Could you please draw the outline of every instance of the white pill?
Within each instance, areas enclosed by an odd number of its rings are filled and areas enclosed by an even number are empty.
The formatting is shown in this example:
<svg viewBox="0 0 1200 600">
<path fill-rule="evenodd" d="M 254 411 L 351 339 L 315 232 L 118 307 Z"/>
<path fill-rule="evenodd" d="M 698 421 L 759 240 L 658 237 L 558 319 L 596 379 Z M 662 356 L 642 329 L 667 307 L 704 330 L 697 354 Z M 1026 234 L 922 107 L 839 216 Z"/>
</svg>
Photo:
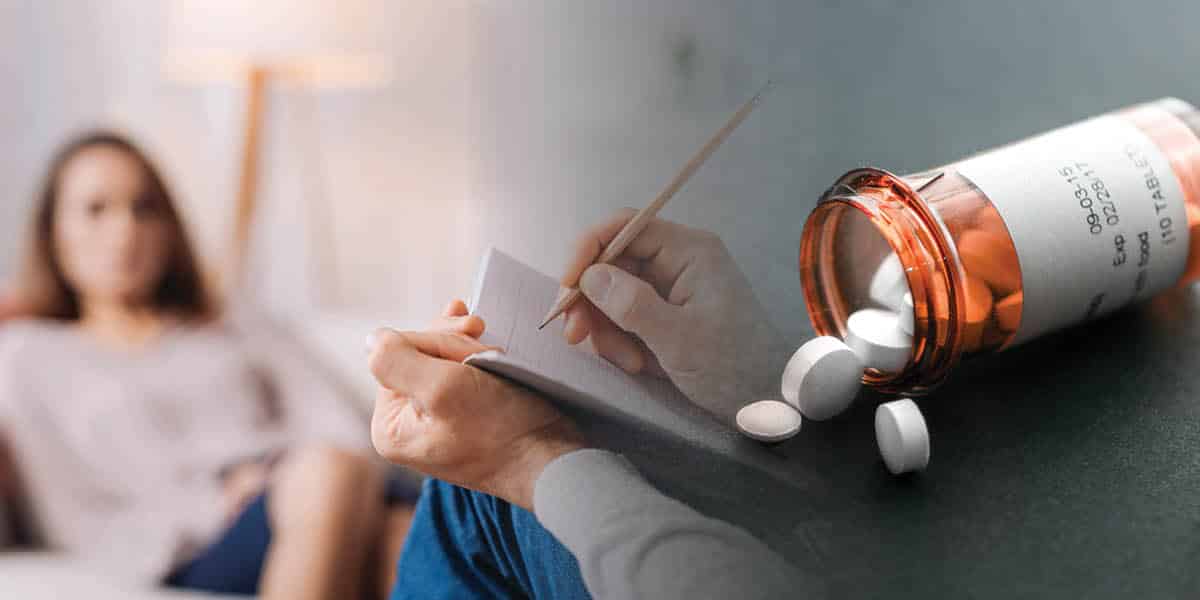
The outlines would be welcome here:
<svg viewBox="0 0 1200 600">
<path fill-rule="evenodd" d="M 764 400 L 749 404 L 740 409 L 736 416 L 736 422 L 740 431 L 747 436 L 760 441 L 769 442 L 775 442 L 787 439 L 795 435 L 801 429 L 802 417 L 794 408 L 783 402 L 775 400 Z"/>
<path fill-rule="evenodd" d="M 914 305 L 911 293 L 907 292 L 903 295 L 902 305 L 898 312 L 900 330 L 912 337 L 914 333 L 915 327 Z"/>
<path fill-rule="evenodd" d="M 926 423 L 916 403 L 909 399 L 903 399 L 878 405 L 875 416 L 875 429 L 880 453 L 889 471 L 896 475 L 912 471 L 923 470 L 928 465 L 930 454 L 930 442 Z"/>
<path fill-rule="evenodd" d="M 872 300 L 882 306 L 895 311 L 900 310 L 903 295 L 909 291 L 908 285 L 903 266 L 898 256 L 894 253 L 890 253 L 882 261 L 876 269 L 869 284 L 868 293 Z"/>
<path fill-rule="evenodd" d="M 856 311 L 847 319 L 847 329 L 845 342 L 859 357 L 866 367 L 877 369 L 884 372 L 895 372 L 904 368 L 910 357 L 913 338 L 902 330 L 898 314 L 887 310 L 867 308 Z"/>
<path fill-rule="evenodd" d="M 800 410 L 804 417 L 816 420 L 824 420 L 839 414 L 852 403 L 860 387 L 864 366 L 858 355 L 839 339 L 827 335 L 810 340 L 798 348 L 787 363 L 781 379 L 782 393 L 786 401 Z"/>
</svg>

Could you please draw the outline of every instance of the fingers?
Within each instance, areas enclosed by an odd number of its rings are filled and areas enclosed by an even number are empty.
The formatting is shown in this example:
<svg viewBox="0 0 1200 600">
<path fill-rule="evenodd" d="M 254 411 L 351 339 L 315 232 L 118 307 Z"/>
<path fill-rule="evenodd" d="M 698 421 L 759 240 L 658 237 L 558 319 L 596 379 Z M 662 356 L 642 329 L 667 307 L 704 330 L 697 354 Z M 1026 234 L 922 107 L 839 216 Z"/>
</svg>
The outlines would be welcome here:
<svg viewBox="0 0 1200 600">
<path fill-rule="evenodd" d="M 442 316 L 447 317 L 460 317 L 468 314 L 468 308 L 465 303 L 465 302 L 460 299 L 454 299 L 443 310 Z"/>
<path fill-rule="evenodd" d="M 470 315 L 466 304 L 460 299 L 456 299 L 448 303 L 439 316 L 434 318 L 428 325 L 428 330 L 443 331 L 463 334 L 476 339 L 481 336 L 485 329 L 485 323 L 482 318 L 475 315 Z"/>
<path fill-rule="evenodd" d="M 580 276 L 586 268 L 595 262 L 607 244 L 613 240 L 620 231 L 632 218 L 637 213 L 633 209 L 627 208 L 620 211 L 610 219 L 587 229 L 578 239 L 560 282 L 565 287 L 571 288 L 576 287 Z"/>
<path fill-rule="evenodd" d="M 590 323 L 588 319 L 591 309 L 589 303 L 585 301 L 577 301 L 569 308 L 564 315 L 564 335 L 566 342 L 570 345 L 575 345 L 581 342 L 588 337 L 590 330 Z"/>
<path fill-rule="evenodd" d="M 399 393 L 407 393 L 419 390 L 426 390 L 444 380 L 454 370 L 464 368 L 459 362 L 471 355 L 491 348 L 467 336 L 446 332 L 397 332 L 393 330 L 384 329 L 376 332 L 374 347 L 371 351 L 369 361 L 370 370 L 380 385 Z"/>
<path fill-rule="evenodd" d="M 485 330 L 485 323 L 482 318 L 475 315 L 468 315 L 448 316 L 444 315 L 438 317 L 431 321 L 428 327 L 429 330 L 456 333 L 466 335 L 472 338 L 479 338 Z"/>
<path fill-rule="evenodd" d="M 454 299 L 447 304 L 438 318 L 431 322 L 430 329 L 444 330 L 467 334 L 473 337 L 479 337 L 484 329 L 484 322 L 480 317 L 471 315 L 465 302 L 460 299 Z"/>
<path fill-rule="evenodd" d="M 573 304 L 564 314 L 564 326 L 563 331 L 565 339 L 569 345 L 576 345 L 588 337 L 593 322 L 589 317 L 592 311 L 589 307 L 589 302 L 585 299 Z M 640 276 L 644 263 L 627 257 L 619 257 L 613 265 L 635 276 Z M 608 326 L 613 325 L 605 319 Z"/>
<path fill-rule="evenodd" d="M 639 261 L 650 261 L 646 275 L 665 276 L 681 271 L 690 259 L 699 252 L 707 251 L 714 244 L 720 244 L 719 238 L 710 232 L 695 229 L 654 217 L 622 253 L 620 256 Z M 565 287 L 575 287 L 585 269 L 593 263 L 637 212 L 627 208 L 620 211 L 610 219 L 586 230 L 578 240 L 560 282 Z"/>
<path fill-rule="evenodd" d="M 632 374 L 641 373 L 647 362 L 647 358 L 644 347 L 630 334 L 609 323 L 604 326 L 599 325 L 592 328 L 589 336 L 592 346 L 596 353 L 626 372 Z M 596 320 L 603 319 L 602 315 L 595 315 Z"/>
<path fill-rule="evenodd" d="M 580 281 L 580 289 L 593 306 L 619 327 L 638 336 L 652 344 L 664 335 L 675 335 L 673 328 L 676 324 L 679 308 L 665 301 L 654 287 L 647 282 L 613 266 L 600 264 L 588 267 Z"/>
</svg>

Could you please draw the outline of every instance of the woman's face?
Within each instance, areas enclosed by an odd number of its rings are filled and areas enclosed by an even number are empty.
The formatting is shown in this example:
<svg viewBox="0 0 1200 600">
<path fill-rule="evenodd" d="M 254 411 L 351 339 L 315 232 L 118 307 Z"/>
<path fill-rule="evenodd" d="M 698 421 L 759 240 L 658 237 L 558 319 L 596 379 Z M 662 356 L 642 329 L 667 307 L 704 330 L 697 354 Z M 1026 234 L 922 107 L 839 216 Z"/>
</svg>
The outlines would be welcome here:
<svg viewBox="0 0 1200 600">
<path fill-rule="evenodd" d="M 169 224 L 161 206 L 145 192 L 145 179 L 138 162 L 123 150 L 97 145 L 83 150 L 71 158 L 60 173 L 56 211 L 53 225 L 56 255 L 67 280 L 84 302 L 109 302 L 141 304 L 149 301 L 168 261 L 171 241 Z"/>
</svg>

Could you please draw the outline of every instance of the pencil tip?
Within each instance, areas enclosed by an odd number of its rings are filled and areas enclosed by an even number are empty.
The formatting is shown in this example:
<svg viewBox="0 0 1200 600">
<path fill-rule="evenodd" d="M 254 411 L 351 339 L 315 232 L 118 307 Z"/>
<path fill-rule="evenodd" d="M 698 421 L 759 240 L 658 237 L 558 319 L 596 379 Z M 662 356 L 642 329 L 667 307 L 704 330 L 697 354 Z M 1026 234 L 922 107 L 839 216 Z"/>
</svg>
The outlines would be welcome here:
<svg viewBox="0 0 1200 600">
<path fill-rule="evenodd" d="M 562 312 L 559 308 L 559 304 L 557 301 L 555 304 L 545 316 L 537 328 L 538 330 L 542 330 Z"/>
</svg>

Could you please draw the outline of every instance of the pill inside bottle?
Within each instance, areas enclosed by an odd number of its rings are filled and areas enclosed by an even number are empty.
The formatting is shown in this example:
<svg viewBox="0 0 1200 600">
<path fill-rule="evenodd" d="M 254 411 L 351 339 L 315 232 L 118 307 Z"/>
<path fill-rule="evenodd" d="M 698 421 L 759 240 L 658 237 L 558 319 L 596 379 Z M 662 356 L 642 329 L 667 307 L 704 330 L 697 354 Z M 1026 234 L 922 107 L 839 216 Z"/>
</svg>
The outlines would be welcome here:
<svg viewBox="0 0 1200 600">
<path fill-rule="evenodd" d="M 926 393 L 942 382 L 962 359 L 1005 350 L 1055 330 L 1094 319 L 1179 284 L 1196 280 L 1200 267 L 1200 111 L 1184 101 L 1168 98 L 1116 111 L 935 168 L 901 177 L 878 168 L 857 168 L 840 177 L 823 196 L 805 224 L 800 246 L 800 274 L 808 311 L 816 334 L 848 339 L 851 317 L 866 309 L 891 311 L 912 341 L 904 360 L 869 361 L 862 382 L 883 391 L 914 395 Z"/>
<path fill-rule="evenodd" d="M 912 346 L 912 336 L 904 331 L 901 317 L 898 313 L 882 309 L 869 308 L 856 311 L 848 317 L 845 343 L 862 361 L 865 367 L 872 368 L 882 372 L 894 372 L 904 368 L 909 358 Z"/>
</svg>

